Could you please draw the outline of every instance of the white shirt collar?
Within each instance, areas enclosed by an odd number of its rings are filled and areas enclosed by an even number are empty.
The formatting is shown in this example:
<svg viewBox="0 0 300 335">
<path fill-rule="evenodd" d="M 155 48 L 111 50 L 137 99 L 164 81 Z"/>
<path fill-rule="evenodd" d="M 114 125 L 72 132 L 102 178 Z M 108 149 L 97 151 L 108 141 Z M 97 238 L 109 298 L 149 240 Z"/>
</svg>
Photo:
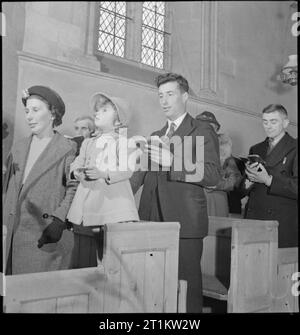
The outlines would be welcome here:
<svg viewBox="0 0 300 335">
<path fill-rule="evenodd" d="M 168 126 L 167 133 L 171 125 L 171 123 L 174 123 L 175 125 L 175 131 L 178 128 L 183 121 L 183 120 L 185 117 L 187 113 L 186 111 L 185 113 L 176 119 L 177 120 L 172 121 L 168 119 L 167 118 Z"/>
</svg>

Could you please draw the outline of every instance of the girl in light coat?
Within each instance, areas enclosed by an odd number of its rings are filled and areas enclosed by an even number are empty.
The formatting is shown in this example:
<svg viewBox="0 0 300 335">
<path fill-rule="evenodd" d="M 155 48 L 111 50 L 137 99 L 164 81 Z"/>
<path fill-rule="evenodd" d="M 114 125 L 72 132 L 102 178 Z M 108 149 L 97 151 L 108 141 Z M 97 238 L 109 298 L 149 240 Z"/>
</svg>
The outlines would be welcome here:
<svg viewBox="0 0 300 335">
<path fill-rule="evenodd" d="M 139 220 L 134 198 L 129 181 L 133 171 L 128 165 L 128 152 L 127 138 L 121 135 L 119 130 L 127 124 L 126 103 L 122 99 L 108 96 L 102 93 L 95 93 L 91 100 L 92 108 L 95 114 L 95 125 L 101 132 L 98 136 L 86 139 L 82 144 L 79 155 L 71 165 L 71 175 L 80 182 L 68 214 L 67 219 L 72 223 L 75 236 L 75 246 L 73 252 L 73 268 L 97 266 L 97 247 L 98 249 L 98 258 L 102 259 L 103 245 L 103 232 L 101 228 L 99 233 L 95 233 L 92 228 L 98 227 L 108 223 Z"/>
</svg>

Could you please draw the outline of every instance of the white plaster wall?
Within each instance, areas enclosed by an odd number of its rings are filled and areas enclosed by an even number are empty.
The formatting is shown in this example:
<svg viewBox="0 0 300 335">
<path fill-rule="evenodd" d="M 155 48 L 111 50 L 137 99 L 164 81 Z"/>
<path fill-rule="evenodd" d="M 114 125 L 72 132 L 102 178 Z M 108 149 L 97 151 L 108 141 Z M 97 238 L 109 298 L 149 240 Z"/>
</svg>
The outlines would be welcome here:
<svg viewBox="0 0 300 335">
<path fill-rule="evenodd" d="M 284 105 L 287 109 L 291 120 L 297 123 L 297 88 L 282 83 L 276 78 L 283 65 L 287 62 L 289 54 L 297 53 L 297 38 L 293 36 L 290 31 L 293 23 L 290 19 L 291 15 L 295 9 L 290 8 L 291 1 L 246 1 L 240 2 L 234 1 L 220 2 L 219 15 L 219 55 L 221 63 L 221 69 L 220 84 L 225 92 L 225 103 L 241 107 L 260 113 L 264 107 L 271 103 L 278 103 Z"/>
<path fill-rule="evenodd" d="M 211 100 L 222 102 L 227 105 L 259 115 L 265 106 L 271 103 L 278 103 L 283 105 L 287 108 L 290 119 L 295 125 L 297 121 L 297 88 L 282 83 L 276 78 L 282 67 L 288 61 L 288 55 L 297 53 L 297 38 L 292 35 L 290 31 L 293 23 L 290 18 L 295 9 L 290 8 L 291 1 L 217 1 L 217 6 L 207 1 L 202 2 L 198 1 L 192 2 L 173 2 L 172 11 L 173 23 L 172 32 L 176 34 L 172 38 L 172 62 L 173 70 L 186 75 L 190 82 L 192 90 L 201 98 L 201 77 L 209 64 L 207 60 L 204 69 L 200 67 L 204 57 L 217 57 L 217 96 Z M 217 30 L 215 38 L 217 43 L 216 54 L 206 46 L 202 56 L 202 49 L 206 35 L 213 35 L 211 31 L 210 20 L 203 25 L 201 23 L 204 19 L 202 13 L 206 10 L 205 15 L 212 16 L 212 11 L 216 11 L 217 21 Z M 205 56 L 208 52 L 210 56 Z"/>
</svg>

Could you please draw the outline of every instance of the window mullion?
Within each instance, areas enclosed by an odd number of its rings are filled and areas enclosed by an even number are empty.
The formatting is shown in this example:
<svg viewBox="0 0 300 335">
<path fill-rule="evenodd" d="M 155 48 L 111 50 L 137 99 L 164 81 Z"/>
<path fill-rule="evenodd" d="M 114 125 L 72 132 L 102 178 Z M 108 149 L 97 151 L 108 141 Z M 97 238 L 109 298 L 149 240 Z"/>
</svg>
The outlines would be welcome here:
<svg viewBox="0 0 300 335">
<path fill-rule="evenodd" d="M 169 26 L 166 22 L 168 21 L 167 2 L 159 3 L 131 2 L 99 2 L 98 9 L 99 16 L 102 20 L 98 20 L 97 33 L 98 41 L 97 51 L 126 59 L 158 69 L 164 69 L 166 64 L 170 65 L 169 54 Z M 145 18 L 143 21 L 143 13 Z"/>
<path fill-rule="evenodd" d="M 131 52 L 132 58 L 134 61 L 139 62 L 141 61 L 141 53 L 142 33 L 142 2 L 134 2 L 133 9 L 133 13 L 134 21 L 133 19 L 132 44 L 132 48 Z"/>
</svg>

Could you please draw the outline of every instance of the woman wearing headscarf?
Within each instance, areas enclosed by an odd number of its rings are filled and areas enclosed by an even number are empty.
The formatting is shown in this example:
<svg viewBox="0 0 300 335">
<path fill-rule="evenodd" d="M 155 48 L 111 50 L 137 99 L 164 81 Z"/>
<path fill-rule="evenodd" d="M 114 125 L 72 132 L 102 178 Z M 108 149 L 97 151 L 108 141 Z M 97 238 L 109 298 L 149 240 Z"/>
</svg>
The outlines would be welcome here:
<svg viewBox="0 0 300 335">
<path fill-rule="evenodd" d="M 62 118 L 65 112 L 65 105 L 58 93 L 48 87 L 40 86 L 33 86 L 23 92 L 22 101 L 25 107 L 24 115 L 31 132 L 30 136 L 15 143 L 7 160 L 6 172 L 8 176 L 4 192 L 4 212 L 3 217 L 5 228 L 7 232 L 6 245 L 6 274 L 17 274 L 50 271 L 69 268 L 73 246 L 73 233 L 67 229 L 65 219 L 77 187 L 77 182 L 69 180 L 69 173 L 70 165 L 75 158 L 76 144 L 53 129 L 62 123 Z"/>
<path fill-rule="evenodd" d="M 222 177 L 216 186 L 208 187 L 205 190 L 207 201 L 208 215 L 212 216 L 229 217 L 229 206 L 227 193 L 233 190 L 240 182 L 242 177 L 240 172 L 232 155 L 232 142 L 229 136 L 225 134 L 218 134 L 219 147 L 220 153 L 220 161 L 222 169 L 221 174 Z"/>
</svg>

